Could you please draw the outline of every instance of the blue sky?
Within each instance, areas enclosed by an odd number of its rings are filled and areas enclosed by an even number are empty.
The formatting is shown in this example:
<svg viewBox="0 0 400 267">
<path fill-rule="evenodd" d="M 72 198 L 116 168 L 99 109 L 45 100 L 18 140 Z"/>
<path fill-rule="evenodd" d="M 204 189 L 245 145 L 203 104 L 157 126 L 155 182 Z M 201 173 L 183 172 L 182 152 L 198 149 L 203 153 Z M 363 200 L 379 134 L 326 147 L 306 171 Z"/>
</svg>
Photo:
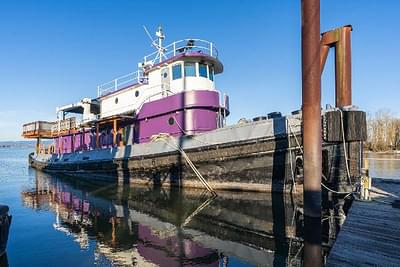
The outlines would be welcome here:
<svg viewBox="0 0 400 267">
<path fill-rule="evenodd" d="M 25 1 L 0 1 L 0 140 L 19 140 L 22 123 L 37 120 L 54 120 L 56 106 L 73 103 L 84 97 L 96 97 L 96 85 L 136 70 L 138 61 L 152 50 L 141 25 L 145 25 L 152 33 L 159 24 L 163 25 L 167 37 L 166 42 L 189 37 L 196 37 L 213 41 L 216 45 L 225 68 L 224 73 L 216 77 L 217 88 L 230 95 L 231 109 L 230 124 L 243 117 L 249 118 L 275 111 L 286 113 L 299 108 L 301 104 L 300 15 L 300 0 L 252 1 L 110 1 L 97 1 L 51 0 Z M 400 89 L 400 38 L 399 34 L 400 18 L 400 1 L 358 0 L 321 0 L 321 31 L 348 24 L 353 24 L 352 45 L 353 103 L 371 113 L 383 108 L 390 109 L 397 116 L 400 112 Z M 334 103 L 333 50 L 328 59 L 323 76 L 323 95 L 322 104 Z"/>
</svg>

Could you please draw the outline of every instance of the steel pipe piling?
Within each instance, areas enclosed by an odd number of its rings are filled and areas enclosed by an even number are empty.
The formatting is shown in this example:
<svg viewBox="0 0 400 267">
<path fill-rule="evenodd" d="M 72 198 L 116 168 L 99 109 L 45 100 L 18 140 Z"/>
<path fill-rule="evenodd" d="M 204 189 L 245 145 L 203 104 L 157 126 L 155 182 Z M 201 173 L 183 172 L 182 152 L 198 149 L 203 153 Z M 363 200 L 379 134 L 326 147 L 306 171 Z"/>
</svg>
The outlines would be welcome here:
<svg viewBox="0 0 400 267">
<path fill-rule="evenodd" d="M 302 104 L 303 123 L 304 169 L 304 213 L 305 217 L 304 256 L 304 262 L 305 266 L 321 266 L 321 185 L 322 163 L 321 108 L 321 67 L 320 44 L 320 4 L 319 0 L 302 0 Z"/>
</svg>

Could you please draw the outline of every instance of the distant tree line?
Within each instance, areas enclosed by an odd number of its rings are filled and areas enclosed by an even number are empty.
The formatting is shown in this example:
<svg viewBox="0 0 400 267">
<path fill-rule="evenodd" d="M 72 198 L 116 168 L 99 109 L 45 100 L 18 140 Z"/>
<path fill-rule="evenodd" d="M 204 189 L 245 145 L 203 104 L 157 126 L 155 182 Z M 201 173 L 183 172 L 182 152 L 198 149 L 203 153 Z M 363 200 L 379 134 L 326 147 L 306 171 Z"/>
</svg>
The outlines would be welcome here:
<svg viewBox="0 0 400 267">
<path fill-rule="evenodd" d="M 368 118 L 367 122 L 368 132 L 368 139 L 366 145 L 368 150 L 375 151 L 379 151 L 400 150 L 400 118 L 395 117 L 389 110 L 380 110 Z"/>
</svg>

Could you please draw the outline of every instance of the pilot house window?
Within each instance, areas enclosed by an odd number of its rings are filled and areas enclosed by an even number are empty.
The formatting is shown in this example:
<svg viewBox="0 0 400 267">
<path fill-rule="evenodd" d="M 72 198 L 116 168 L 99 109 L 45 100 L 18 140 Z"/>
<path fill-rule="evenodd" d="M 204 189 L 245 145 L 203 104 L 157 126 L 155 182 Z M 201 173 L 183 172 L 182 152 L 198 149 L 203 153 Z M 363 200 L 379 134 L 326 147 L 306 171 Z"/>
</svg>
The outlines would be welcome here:
<svg viewBox="0 0 400 267">
<path fill-rule="evenodd" d="M 214 71 L 213 67 L 209 66 L 209 78 L 212 82 L 214 79 Z"/>
<path fill-rule="evenodd" d="M 203 77 L 207 78 L 207 65 L 205 64 L 199 63 L 199 76 L 201 77 Z"/>
<path fill-rule="evenodd" d="M 181 64 L 175 64 L 177 65 L 173 65 L 172 70 L 173 81 L 174 80 L 182 78 L 182 71 Z"/>
<path fill-rule="evenodd" d="M 195 77 L 196 75 L 196 67 L 195 63 L 185 63 L 184 66 L 184 73 L 186 77 L 192 76 Z"/>
</svg>

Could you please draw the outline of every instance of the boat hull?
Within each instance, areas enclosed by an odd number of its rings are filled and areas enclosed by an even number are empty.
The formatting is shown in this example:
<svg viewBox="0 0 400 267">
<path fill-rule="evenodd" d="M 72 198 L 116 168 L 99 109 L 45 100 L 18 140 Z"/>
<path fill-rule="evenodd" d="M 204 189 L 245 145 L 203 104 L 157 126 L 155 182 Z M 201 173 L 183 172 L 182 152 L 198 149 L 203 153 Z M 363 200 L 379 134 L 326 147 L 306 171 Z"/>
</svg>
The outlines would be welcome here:
<svg viewBox="0 0 400 267">
<path fill-rule="evenodd" d="M 101 149 L 56 155 L 30 155 L 29 163 L 32 167 L 49 172 L 60 173 L 85 179 L 103 180 L 120 183 L 143 184 L 204 188 L 203 184 L 196 173 L 197 170 L 214 190 L 243 190 L 248 191 L 277 192 L 292 191 L 295 184 L 302 184 L 302 157 L 301 116 L 291 116 L 235 125 L 193 136 L 175 137 L 161 136 L 152 142 L 114 148 Z M 351 177 L 360 177 L 362 157 L 362 141 L 355 139 L 347 141 L 344 145 L 341 141 L 323 141 L 323 170 L 327 183 L 334 186 L 336 190 L 346 189 L 348 178 L 345 166 L 347 160 Z M 187 157 L 196 166 L 195 171 L 188 162 Z M 179 152 L 181 148 L 185 154 Z"/>
</svg>

